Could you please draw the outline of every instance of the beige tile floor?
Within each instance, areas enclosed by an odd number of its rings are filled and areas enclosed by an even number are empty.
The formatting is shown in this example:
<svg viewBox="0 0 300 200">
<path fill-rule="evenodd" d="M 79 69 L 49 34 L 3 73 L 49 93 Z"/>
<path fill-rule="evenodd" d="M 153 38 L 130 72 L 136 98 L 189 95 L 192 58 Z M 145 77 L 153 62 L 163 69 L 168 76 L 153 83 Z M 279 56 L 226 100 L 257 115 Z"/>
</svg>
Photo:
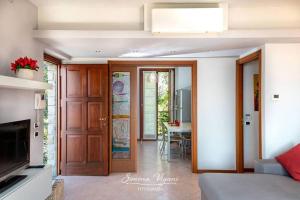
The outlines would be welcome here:
<svg viewBox="0 0 300 200">
<path fill-rule="evenodd" d="M 190 161 L 174 159 L 173 161 L 169 162 L 162 160 L 159 155 L 158 146 L 158 142 L 144 142 L 138 145 L 138 172 L 130 174 L 130 177 L 135 179 L 130 179 L 130 184 L 126 184 L 126 173 L 113 173 L 106 177 L 76 176 L 63 177 L 65 182 L 65 200 L 196 200 L 200 200 L 200 192 L 197 180 L 198 175 L 191 172 Z M 164 181 L 156 179 L 158 174 L 164 177 Z M 170 184 L 162 184 L 164 182 Z"/>
</svg>

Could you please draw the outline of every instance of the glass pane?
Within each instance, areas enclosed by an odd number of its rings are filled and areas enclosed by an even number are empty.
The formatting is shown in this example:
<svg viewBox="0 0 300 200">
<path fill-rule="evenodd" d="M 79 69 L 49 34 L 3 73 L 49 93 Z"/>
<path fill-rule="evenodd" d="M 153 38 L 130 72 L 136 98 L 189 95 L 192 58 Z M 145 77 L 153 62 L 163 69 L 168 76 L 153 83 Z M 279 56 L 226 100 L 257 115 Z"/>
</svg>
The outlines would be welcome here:
<svg viewBox="0 0 300 200">
<path fill-rule="evenodd" d="M 163 122 L 168 122 L 169 120 L 169 72 L 158 72 L 158 98 L 157 96 L 158 102 L 158 135 L 162 135 L 163 131 Z"/>
<path fill-rule="evenodd" d="M 113 92 L 112 105 L 112 119 L 113 117 L 112 124 L 113 133 L 112 146 L 112 159 L 130 159 L 130 72 L 114 72 L 112 76 L 112 88 Z"/>
<path fill-rule="evenodd" d="M 157 75 L 156 71 L 144 71 L 143 74 L 143 87 L 144 95 L 143 93 L 144 105 L 144 131 L 143 135 L 144 139 L 156 139 L 157 133 L 157 86 L 156 88 L 157 80 Z"/>
<path fill-rule="evenodd" d="M 56 173 L 57 147 L 56 140 L 57 142 L 57 125 L 56 127 L 57 116 L 56 107 L 57 107 L 56 103 L 57 93 L 56 89 L 57 79 L 57 66 L 52 64 L 48 62 L 44 62 L 44 80 L 49 83 L 53 85 L 53 88 L 50 90 L 46 90 L 45 93 L 46 105 L 47 105 L 44 111 L 44 124 L 43 147 L 43 160 L 44 164 L 48 164 L 52 165 L 52 175 L 54 178 L 57 174 Z"/>
</svg>

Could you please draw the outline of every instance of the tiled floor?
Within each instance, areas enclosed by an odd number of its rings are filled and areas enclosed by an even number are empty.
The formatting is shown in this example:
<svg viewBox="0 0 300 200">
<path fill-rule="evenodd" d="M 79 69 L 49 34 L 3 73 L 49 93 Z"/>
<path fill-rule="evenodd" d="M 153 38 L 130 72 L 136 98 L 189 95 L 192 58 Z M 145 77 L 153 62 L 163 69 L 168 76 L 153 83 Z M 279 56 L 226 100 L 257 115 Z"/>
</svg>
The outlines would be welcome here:
<svg viewBox="0 0 300 200">
<path fill-rule="evenodd" d="M 65 181 L 65 200 L 157 200 L 200 200 L 200 192 L 197 180 L 197 174 L 191 173 L 190 161 L 176 160 L 169 162 L 160 159 L 157 142 L 143 142 L 143 144 L 139 143 L 138 148 L 139 155 L 138 164 L 138 172 L 129 175 L 132 179 L 128 181 L 126 173 L 113 173 L 106 177 L 99 177 L 77 176 L 63 177 Z M 157 174 L 161 177 L 157 179 Z"/>
</svg>

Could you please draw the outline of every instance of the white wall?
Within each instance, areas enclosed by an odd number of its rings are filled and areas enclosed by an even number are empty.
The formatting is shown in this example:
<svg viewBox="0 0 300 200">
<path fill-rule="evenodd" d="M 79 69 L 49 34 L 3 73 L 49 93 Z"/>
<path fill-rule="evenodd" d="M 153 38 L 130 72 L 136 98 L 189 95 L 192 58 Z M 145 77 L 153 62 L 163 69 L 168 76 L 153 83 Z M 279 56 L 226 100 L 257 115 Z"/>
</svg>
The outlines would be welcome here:
<svg viewBox="0 0 300 200">
<path fill-rule="evenodd" d="M 36 41 L 32 39 L 32 29 L 36 28 L 37 24 L 37 8 L 26 0 L 16 0 L 11 3 L 6 0 L 0 0 L 0 25 L 1 29 L 0 34 L 0 42 L 1 46 L 0 51 L 0 74 L 3 75 L 15 76 L 10 70 L 10 63 L 17 58 L 21 56 L 27 56 L 38 59 L 40 66 L 42 65 L 43 55 L 43 46 Z M 32 128 L 35 119 L 34 102 L 34 92 L 32 91 L 5 89 L 0 88 L 0 123 L 26 119 L 30 118 L 32 123 Z M 31 131 L 31 142 L 30 146 L 31 156 L 31 164 L 38 164 L 42 163 L 42 133 L 36 138 L 33 137 L 33 131 Z M 41 79 L 43 73 L 40 72 L 36 78 Z"/>
<path fill-rule="evenodd" d="M 272 158 L 276 156 L 291 147 L 300 142 L 300 78 L 300 44 L 266 44 L 264 48 L 263 76 L 263 92 L 264 90 L 263 102 L 263 158 Z M 279 101 L 273 101 L 272 96 L 279 93 L 280 97 Z"/>
<path fill-rule="evenodd" d="M 143 29 L 144 16 L 143 9 L 144 2 L 150 4 L 159 1 L 155 0 L 123 1 L 124 0 L 103 1 L 99 2 L 93 1 L 72 1 L 72 5 L 69 0 L 64 2 L 59 0 L 44 1 L 32 0 L 33 1 L 40 2 L 39 13 L 39 29 L 95 29 L 118 30 L 122 29 L 133 30 L 139 30 Z M 275 1 L 273 0 L 255 0 L 250 1 L 232 0 L 226 0 L 229 4 L 229 20 L 228 24 L 230 29 L 249 29 L 288 28 L 299 28 L 300 20 L 300 1 L 296 0 Z M 200 3 L 206 1 L 192 0 L 183 0 L 180 2 L 195 2 Z M 172 0 L 166 0 L 162 2 L 172 2 Z M 276 15 L 270 15 L 270 13 L 276 13 Z"/>
<path fill-rule="evenodd" d="M 187 89 L 191 90 L 191 72 L 191 68 L 189 67 L 176 67 L 175 70 L 175 90 L 182 89 Z"/>
<path fill-rule="evenodd" d="M 235 120 L 235 72 L 236 60 L 239 58 L 231 57 L 224 58 L 201 58 L 197 59 L 198 63 L 197 70 L 197 90 L 198 105 L 197 109 L 198 117 L 197 125 L 198 131 L 198 169 L 209 169 L 234 170 L 235 168 Z M 147 60 L 182 60 L 182 58 L 167 59 L 165 58 L 152 58 Z M 134 59 L 135 60 L 146 60 L 144 58 Z M 138 128 L 138 139 L 139 137 L 139 126 Z M 194 59 L 184 59 L 187 60 L 196 60 Z M 133 59 L 122 59 L 125 60 L 131 60 Z M 139 75 L 137 78 L 139 83 Z"/>
<path fill-rule="evenodd" d="M 254 168 L 254 161 L 258 159 L 258 143 L 259 121 L 259 112 L 254 110 L 254 92 L 253 75 L 259 73 L 259 69 L 258 60 L 256 60 L 249 63 L 244 64 L 244 80 L 243 87 L 244 92 L 243 99 L 244 121 L 250 122 L 249 126 L 244 123 L 244 164 L 245 168 Z M 249 116 L 245 116 L 248 114 Z"/>
<path fill-rule="evenodd" d="M 215 169 L 230 170 L 235 169 L 236 156 L 235 149 L 235 64 L 236 58 L 204 58 L 198 60 L 197 81 L 198 106 L 197 110 L 198 118 L 198 169 Z"/>
</svg>

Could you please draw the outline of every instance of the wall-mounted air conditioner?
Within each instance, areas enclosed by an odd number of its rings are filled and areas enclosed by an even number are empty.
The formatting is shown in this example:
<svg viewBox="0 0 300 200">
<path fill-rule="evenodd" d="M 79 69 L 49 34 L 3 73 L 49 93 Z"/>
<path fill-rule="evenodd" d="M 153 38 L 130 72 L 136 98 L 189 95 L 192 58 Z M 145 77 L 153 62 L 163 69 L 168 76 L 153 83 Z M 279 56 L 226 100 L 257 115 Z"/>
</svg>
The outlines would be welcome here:
<svg viewBox="0 0 300 200">
<path fill-rule="evenodd" d="M 180 8 L 176 7 L 168 8 L 152 8 L 151 29 L 152 33 L 210 33 L 221 32 L 227 29 L 227 11 L 224 7 L 220 6 L 218 7 L 195 7 L 191 8 L 187 7 Z"/>
</svg>

